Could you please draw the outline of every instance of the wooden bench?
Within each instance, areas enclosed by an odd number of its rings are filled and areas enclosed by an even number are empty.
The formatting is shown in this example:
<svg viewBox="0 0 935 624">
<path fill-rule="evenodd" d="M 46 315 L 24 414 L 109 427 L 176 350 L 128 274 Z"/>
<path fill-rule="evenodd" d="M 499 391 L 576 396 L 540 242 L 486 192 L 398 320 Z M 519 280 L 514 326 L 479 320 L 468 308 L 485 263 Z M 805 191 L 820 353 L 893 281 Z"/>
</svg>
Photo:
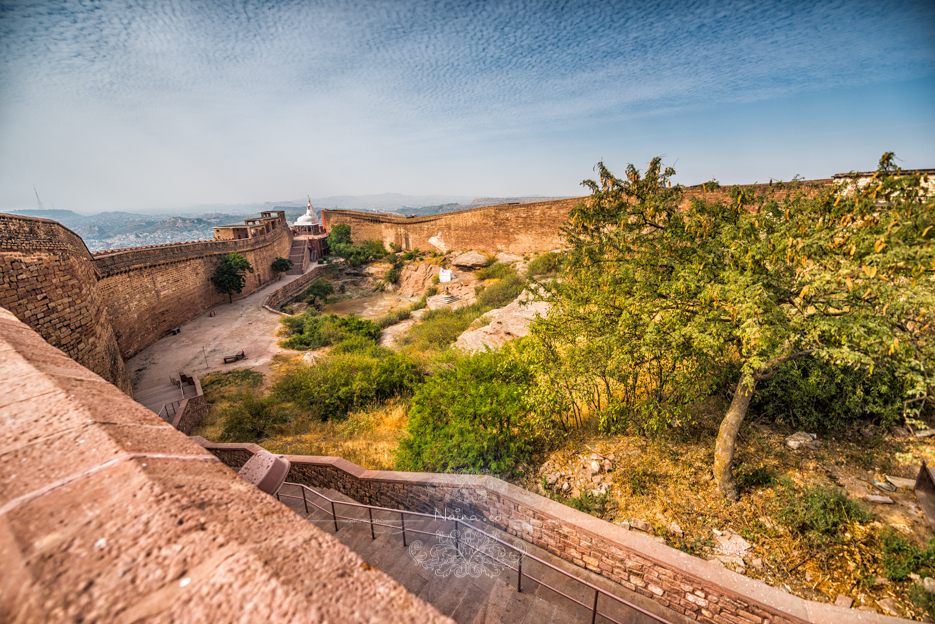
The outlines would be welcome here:
<svg viewBox="0 0 935 624">
<path fill-rule="evenodd" d="M 240 352 L 234 355 L 230 356 L 224 356 L 224 364 L 232 363 L 241 360 L 245 359 L 245 354 L 242 349 Z"/>
</svg>

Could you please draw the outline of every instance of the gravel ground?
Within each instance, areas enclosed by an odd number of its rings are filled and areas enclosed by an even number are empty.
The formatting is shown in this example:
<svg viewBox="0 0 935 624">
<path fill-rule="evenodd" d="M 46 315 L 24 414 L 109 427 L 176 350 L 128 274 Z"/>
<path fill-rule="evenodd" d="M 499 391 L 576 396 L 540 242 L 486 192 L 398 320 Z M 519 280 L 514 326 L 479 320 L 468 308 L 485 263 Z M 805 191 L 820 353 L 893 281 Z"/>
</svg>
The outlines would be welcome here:
<svg viewBox="0 0 935 624">
<path fill-rule="evenodd" d="M 200 378 L 210 372 L 227 370 L 236 367 L 246 367 L 268 374 L 270 362 L 275 354 L 288 352 L 278 347 L 275 334 L 279 327 L 279 315 L 262 308 L 263 300 L 273 291 L 300 276 L 285 276 L 280 281 L 274 282 L 244 298 L 212 308 L 217 315 L 211 318 L 210 310 L 182 325 L 180 334 L 161 338 L 127 361 L 126 366 L 135 392 L 167 383 L 170 376 L 177 376 L 180 371 Z M 223 357 L 241 351 L 245 351 L 246 359 L 233 364 L 223 364 Z"/>
</svg>

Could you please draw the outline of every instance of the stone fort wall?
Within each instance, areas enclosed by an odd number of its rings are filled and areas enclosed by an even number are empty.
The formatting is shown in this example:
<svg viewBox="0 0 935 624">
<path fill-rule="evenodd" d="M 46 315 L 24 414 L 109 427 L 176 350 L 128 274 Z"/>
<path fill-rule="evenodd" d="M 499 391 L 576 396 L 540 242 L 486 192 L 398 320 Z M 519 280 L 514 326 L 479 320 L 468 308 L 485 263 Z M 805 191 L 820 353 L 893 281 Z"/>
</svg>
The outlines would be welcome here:
<svg viewBox="0 0 935 624">
<path fill-rule="evenodd" d="M 215 305 L 228 301 L 228 296 L 218 293 L 210 280 L 221 255 L 237 251 L 246 257 L 256 271 L 248 275 L 243 297 L 276 278 L 270 266 L 275 257 L 288 257 L 293 235 L 284 227 L 251 239 L 225 241 L 208 241 L 146 247 L 91 254 L 80 237 L 55 221 L 0 214 L 0 304 L 40 334 L 48 342 L 131 395 L 132 389 L 123 362 L 165 333 Z"/>
<path fill-rule="evenodd" d="M 91 255 L 81 238 L 56 222 L 43 219 L 0 215 L 0 304 L 42 336 L 49 344 L 60 349 L 80 364 L 94 371 L 128 394 L 132 392 L 118 343 L 108 317 L 105 300 L 98 285 L 99 274 Z"/>
<path fill-rule="evenodd" d="M 235 252 L 244 256 L 254 268 L 254 274 L 248 274 L 244 291 L 234 299 L 245 296 L 279 277 L 270 268 L 276 257 L 288 258 L 293 236 L 288 228 L 278 228 L 270 232 L 250 239 L 195 242 L 129 249 L 95 254 L 94 264 L 101 276 L 99 287 L 123 358 L 128 359 L 163 335 L 166 331 L 182 324 L 213 306 L 228 302 L 228 296 L 218 292 L 211 281 L 220 256 Z"/>
<path fill-rule="evenodd" d="M 560 228 L 572 208 L 588 199 L 581 197 L 543 202 L 489 206 L 448 213 L 410 218 L 343 210 L 322 210 L 322 222 L 329 231 L 334 224 L 341 223 L 350 225 L 353 242 L 358 244 L 366 240 L 381 240 L 387 246 L 394 242 L 406 250 L 418 248 L 422 250 L 438 249 L 442 251 L 472 249 L 494 253 L 503 251 L 520 254 L 548 251 L 564 245 L 564 238 L 560 233 Z"/>
<path fill-rule="evenodd" d="M 566 238 L 560 231 L 571 209 L 588 201 L 589 197 L 580 197 L 531 203 L 494 205 L 426 216 L 409 218 L 383 214 L 345 210 L 322 210 L 322 224 L 329 230 L 337 223 L 350 225 L 352 240 L 356 245 L 368 240 L 380 240 L 388 247 L 393 242 L 405 250 L 418 248 L 424 251 L 435 249 L 442 251 L 472 249 L 489 253 L 506 252 L 521 254 L 545 252 L 566 246 Z M 684 188 L 682 207 L 686 208 L 695 198 L 710 202 L 728 200 L 729 185 L 710 192 L 703 186 Z M 782 194 L 789 188 L 772 184 L 736 185 L 759 194 Z M 831 179 L 805 181 L 800 188 L 810 195 L 832 184 Z"/>
</svg>

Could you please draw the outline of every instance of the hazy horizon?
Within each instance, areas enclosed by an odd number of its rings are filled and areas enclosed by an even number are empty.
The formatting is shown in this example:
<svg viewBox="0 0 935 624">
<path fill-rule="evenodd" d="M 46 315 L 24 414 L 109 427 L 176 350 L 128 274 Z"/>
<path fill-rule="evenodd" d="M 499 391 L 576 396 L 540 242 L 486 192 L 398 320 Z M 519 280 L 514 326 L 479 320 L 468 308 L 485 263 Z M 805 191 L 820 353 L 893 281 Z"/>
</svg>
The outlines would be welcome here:
<svg viewBox="0 0 935 624">
<path fill-rule="evenodd" d="M 176 0 L 150 5 L 65 0 L 59 4 L 19 3 L 0 5 L 0 211 L 35 209 L 34 184 L 45 207 L 88 213 L 119 210 L 173 212 L 201 205 L 258 205 L 273 197 L 328 197 L 384 194 L 473 197 L 579 196 L 599 159 L 621 176 L 628 162 L 642 168 L 657 154 L 677 170 L 676 181 L 689 186 L 715 178 L 726 184 L 823 177 L 853 170 L 873 169 L 882 152 L 893 150 L 904 168 L 935 168 L 935 5 L 924 1 L 740 2 L 565 3 L 546 0 L 515 0 L 494 4 L 463 1 L 268 3 L 243 0 L 212 9 Z"/>
</svg>

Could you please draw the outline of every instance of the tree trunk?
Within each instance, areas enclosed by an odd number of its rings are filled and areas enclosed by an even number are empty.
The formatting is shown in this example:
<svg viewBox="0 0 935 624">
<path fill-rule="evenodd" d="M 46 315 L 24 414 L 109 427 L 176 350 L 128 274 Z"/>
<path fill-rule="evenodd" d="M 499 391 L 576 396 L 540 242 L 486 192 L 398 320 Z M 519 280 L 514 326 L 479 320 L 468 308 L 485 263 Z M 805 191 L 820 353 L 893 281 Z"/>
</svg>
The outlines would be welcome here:
<svg viewBox="0 0 935 624">
<path fill-rule="evenodd" d="M 232 303 L 232 293 L 229 293 L 229 303 L 233 304 Z"/>
<path fill-rule="evenodd" d="M 715 447 L 714 476 L 719 490 L 729 499 L 733 501 L 737 500 L 739 492 L 737 484 L 732 474 L 732 468 L 736 438 L 751 401 L 757 381 L 755 377 L 749 377 L 743 376 L 739 381 L 729 408 L 720 426 Z"/>
</svg>

